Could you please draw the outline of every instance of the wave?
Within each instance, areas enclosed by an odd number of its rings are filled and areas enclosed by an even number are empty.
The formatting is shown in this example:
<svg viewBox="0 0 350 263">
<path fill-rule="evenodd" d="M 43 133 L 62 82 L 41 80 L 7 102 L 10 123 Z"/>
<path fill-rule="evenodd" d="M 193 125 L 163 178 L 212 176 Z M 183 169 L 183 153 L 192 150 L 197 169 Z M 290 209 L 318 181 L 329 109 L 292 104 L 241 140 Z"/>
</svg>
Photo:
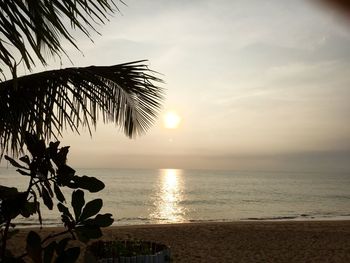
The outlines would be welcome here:
<svg viewBox="0 0 350 263">
<path fill-rule="evenodd" d="M 292 220 L 290 221 L 297 220 L 350 220 L 350 214 L 338 214 L 326 213 L 324 214 L 312 214 L 314 215 L 304 214 L 287 216 L 283 216 L 263 217 L 251 217 L 243 219 L 240 220 L 244 221 L 246 220 L 259 221 L 272 221 L 276 220 L 277 221 L 282 220 L 280 221 L 288 220 Z"/>
<path fill-rule="evenodd" d="M 228 200 L 221 199 L 223 200 L 218 199 L 216 200 L 184 200 L 179 202 L 180 205 L 224 205 L 229 203 Z"/>
</svg>

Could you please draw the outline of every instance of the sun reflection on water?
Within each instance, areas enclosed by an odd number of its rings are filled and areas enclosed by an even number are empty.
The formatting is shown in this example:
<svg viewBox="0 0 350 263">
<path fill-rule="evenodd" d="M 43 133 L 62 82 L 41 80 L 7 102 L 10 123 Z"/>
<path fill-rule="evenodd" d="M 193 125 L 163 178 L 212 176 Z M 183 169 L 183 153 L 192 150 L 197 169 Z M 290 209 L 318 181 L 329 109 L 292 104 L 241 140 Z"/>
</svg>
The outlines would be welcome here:
<svg viewBox="0 0 350 263">
<path fill-rule="evenodd" d="M 154 202 L 155 208 L 155 212 L 151 214 L 152 218 L 159 222 L 175 223 L 176 222 L 185 222 L 184 214 L 185 216 L 185 210 L 181 203 L 183 199 L 183 185 L 182 170 L 172 169 L 165 169 L 160 171 L 160 180 L 156 195 L 156 199 Z"/>
</svg>

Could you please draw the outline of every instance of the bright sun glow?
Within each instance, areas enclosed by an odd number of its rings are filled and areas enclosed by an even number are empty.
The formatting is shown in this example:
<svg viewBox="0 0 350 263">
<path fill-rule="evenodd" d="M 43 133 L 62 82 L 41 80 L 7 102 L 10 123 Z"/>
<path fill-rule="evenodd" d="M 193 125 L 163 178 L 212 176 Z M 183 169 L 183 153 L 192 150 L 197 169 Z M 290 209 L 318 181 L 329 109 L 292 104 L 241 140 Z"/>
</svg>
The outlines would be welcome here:
<svg viewBox="0 0 350 263">
<path fill-rule="evenodd" d="M 164 124 L 166 128 L 170 129 L 174 129 L 178 127 L 181 121 L 181 120 L 180 116 L 176 113 L 172 111 L 170 111 L 166 113 L 164 119 Z"/>
</svg>

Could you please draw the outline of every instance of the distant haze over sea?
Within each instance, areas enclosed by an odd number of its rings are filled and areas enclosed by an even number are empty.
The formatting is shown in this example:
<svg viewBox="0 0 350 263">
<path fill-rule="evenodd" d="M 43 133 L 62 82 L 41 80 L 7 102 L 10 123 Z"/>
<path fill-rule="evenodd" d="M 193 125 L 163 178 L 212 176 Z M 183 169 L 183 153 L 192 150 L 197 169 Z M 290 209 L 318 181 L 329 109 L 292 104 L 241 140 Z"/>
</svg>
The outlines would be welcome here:
<svg viewBox="0 0 350 263">
<path fill-rule="evenodd" d="M 130 155 L 117 154 L 117 155 L 95 152 L 94 155 L 75 152 L 75 149 L 71 148 L 68 162 L 72 167 L 127 169 L 165 169 L 169 168 L 180 169 L 219 170 L 262 171 L 278 171 L 301 172 L 329 172 L 346 173 L 350 172 L 350 151 L 331 151 L 309 152 L 300 152 L 285 154 L 248 154 L 224 155 L 205 153 L 201 155 L 173 155 L 171 154 L 147 155 L 140 154 Z M 0 167 L 7 167 L 9 164 L 3 159 L 0 163 Z"/>
<path fill-rule="evenodd" d="M 119 154 L 115 155 L 97 152 L 93 155 L 81 153 L 77 156 L 74 155 L 74 149 L 70 149 L 72 153 L 69 162 L 72 166 L 78 167 L 93 168 L 150 169 L 164 169 L 171 168 L 182 169 L 227 170 L 260 171 L 279 171 L 302 172 L 350 172 L 350 151 L 331 151 L 309 152 L 300 152 L 285 154 L 244 154 L 218 155 L 204 152 L 200 155 L 182 154 L 175 155 L 171 154 L 147 155 L 140 154 L 130 155 L 125 155 Z M 6 165 L 3 161 L 2 166 Z"/>
</svg>

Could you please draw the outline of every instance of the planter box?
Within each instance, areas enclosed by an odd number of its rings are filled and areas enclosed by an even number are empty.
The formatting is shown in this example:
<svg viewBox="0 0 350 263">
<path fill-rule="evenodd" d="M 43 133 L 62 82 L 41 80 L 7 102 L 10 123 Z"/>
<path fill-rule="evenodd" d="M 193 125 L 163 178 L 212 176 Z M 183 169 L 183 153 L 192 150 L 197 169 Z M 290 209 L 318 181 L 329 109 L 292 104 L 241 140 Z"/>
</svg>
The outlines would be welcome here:
<svg viewBox="0 0 350 263">
<path fill-rule="evenodd" d="M 93 256 L 97 262 L 102 263 L 166 263 L 170 262 L 170 248 L 162 244 L 152 242 L 144 241 L 123 241 L 117 240 L 115 241 L 99 241 L 95 242 L 88 247 L 89 254 Z"/>
</svg>

